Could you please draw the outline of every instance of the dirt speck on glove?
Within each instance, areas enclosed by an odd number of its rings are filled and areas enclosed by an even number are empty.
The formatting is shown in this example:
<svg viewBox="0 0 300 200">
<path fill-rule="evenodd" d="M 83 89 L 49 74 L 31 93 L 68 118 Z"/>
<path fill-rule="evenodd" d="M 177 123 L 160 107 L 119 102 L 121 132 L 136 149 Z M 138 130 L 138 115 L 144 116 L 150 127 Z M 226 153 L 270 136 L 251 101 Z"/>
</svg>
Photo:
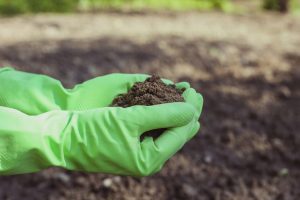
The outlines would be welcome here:
<svg viewBox="0 0 300 200">
<path fill-rule="evenodd" d="M 181 90 L 176 88 L 174 84 L 166 85 L 161 79 L 158 75 L 153 75 L 145 80 L 144 82 L 139 82 L 135 83 L 131 89 L 126 94 L 122 94 L 118 96 L 113 100 L 112 105 L 114 107 L 128 107 L 136 105 L 143 105 L 148 106 L 166 103 L 179 102 L 184 102 L 184 98 L 182 96 L 184 89 Z M 149 131 L 142 135 L 141 140 L 143 140 L 147 136 L 151 137 L 156 138 L 162 134 L 165 129 L 159 129 L 155 130 Z M 155 117 L 157 116 L 152 116 Z"/>
</svg>

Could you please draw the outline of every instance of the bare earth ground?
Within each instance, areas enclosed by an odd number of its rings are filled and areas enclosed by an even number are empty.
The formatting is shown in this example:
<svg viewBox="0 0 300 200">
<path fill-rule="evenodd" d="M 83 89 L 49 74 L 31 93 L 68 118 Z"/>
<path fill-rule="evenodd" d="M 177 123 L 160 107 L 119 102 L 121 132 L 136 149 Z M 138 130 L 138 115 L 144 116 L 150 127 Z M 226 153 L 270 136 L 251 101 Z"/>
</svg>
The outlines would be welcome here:
<svg viewBox="0 0 300 200">
<path fill-rule="evenodd" d="M 0 200 L 17 200 L 51 199 L 60 200 L 70 199 L 75 200 L 112 199 L 137 200 L 157 199 L 238 200 L 298 200 L 300 196 L 300 62 L 300 22 L 299 17 L 268 14 L 242 15 L 229 15 L 217 13 L 145 14 L 129 14 L 103 13 L 60 16 L 54 15 L 26 16 L 0 20 L 0 65 L 12 65 L 18 69 L 50 75 L 61 80 L 68 87 L 93 77 L 113 72 L 146 73 L 158 72 L 161 76 L 178 81 L 187 80 L 205 97 L 205 104 L 201 121 L 202 127 L 200 133 L 181 150 L 177 155 L 168 162 L 163 170 L 154 176 L 140 179 L 99 174 L 88 174 L 76 172 L 69 172 L 59 169 L 49 169 L 36 174 L 7 177 L 0 177 Z"/>
</svg>

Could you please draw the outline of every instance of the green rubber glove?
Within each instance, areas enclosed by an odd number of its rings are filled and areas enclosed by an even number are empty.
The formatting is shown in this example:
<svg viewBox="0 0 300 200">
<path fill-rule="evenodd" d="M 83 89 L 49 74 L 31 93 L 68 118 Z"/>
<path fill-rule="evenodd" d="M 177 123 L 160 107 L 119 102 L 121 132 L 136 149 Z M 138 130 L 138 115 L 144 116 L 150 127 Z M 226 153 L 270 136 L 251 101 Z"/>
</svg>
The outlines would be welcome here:
<svg viewBox="0 0 300 200">
<path fill-rule="evenodd" d="M 60 166 L 68 169 L 138 176 L 148 175 L 160 169 L 164 162 L 183 146 L 185 142 L 192 138 L 197 132 L 199 128 L 198 118 L 201 112 L 203 101 L 202 97 L 185 82 L 177 84 L 177 87 L 183 87 L 188 88 L 183 95 L 187 103 L 180 103 L 157 105 L 162 108 L 151 111 L 153 106 L 136 106 L 129 108 L 108 108 L 87 110 L 88 109 L 107 106 L 117 94 L 126 92 L 137 81 L 143 81 L 148 76 L 144 75 L 114 74 L 96 78 L 79 85 L 71 90 L 65 89 L 58 81 L 43 75 L 37 75 L 15 71 L 9 68 L 2 68 L 0 72 L 0 105 L 17 109 L 18 111 L 0 106 L 0 118 L 6 120 L 0 121 L 0 174 L 13 174 L 33 172 L 52 166 Z M 146 138 L 141 144 L 139 140 L 139 135 L 151 128 L 169 128 L 164 134 L 154 141 L 150 138 Z M 192 105 L 194 109 L 193 118 L 185 121 L 181 118 L 188 109 L 184 108 Z M 76 112 L 59 110 L 86 110 Z M 177 115 L 172 113 L 178 106 Z M 153 120 L 153 127 L 147 120 Z M 37 115 L 47 111 L 52 111 L 41 115 Z M 178 118 L 178 124 L 173 120 Z M 125 113 L 118 117 L 118 113 Z M 136 118 L 127 118 L 132 115 Z M 29 116 L 23 113 L 37 116 Z M 161 117 L 168 119 L 164 121 Z M 135 141 L 132 146 L 131 141 Z"/>
<path fill-rule="evenodd" d="M 175 153 L 199 130 L 199 124 L 195 120 L 196 110 L 191 104 L 185 103 L 171 103 L 152 106 L 135 106 L 127 108 L 111 107 L 81 111 L 53 111 L 39 115 L 33 116 L 29 116 L 14 109 L 4 107 L 0 107 L 0 175 L 6 175 L 35 172 L 48 167 L 55 166 L 62 167 L 71 170 L 75 170 L 137 176 L 146 176 L 154 173 L 161 169 L 164 163 Z M 161 136 L 154 141 L 151 137 L 148 137 L 141 142 L 139 138 L 142 133 L 149 130 L 158 128 L 168 128 Z"/>
<path fill-rule="evenodd" d="M 12 68 L 6 67 L 0 69 L 0 106 L 14 108 L 27 114 L 31 115 L 35 115 L 54 110 L 85 110 L 93 108 L 99 108 L 109 106 L 115 97 L 120 94 L 125 93 L 132 87 L 135 82 L 143 81 L 150 76 L 142 74 L 112 74 L 98 77 L 77 85 L 72 89 L 67 89 L 62 86 L 61 82 L 45 75 L 41 75 L 17 71 Z M 176 85 L 180 88 L 190 88 L 189 83 L 183 82 Z M 173 83 L 169 80 L 164 79 L 164 82 L 169 83 Z"/>
<path fill-rule="evenodd" d="M 65 89 L 59 81 L 47 76 L 17 71 L 7 67 L 0 69 L 0 106 L 14 108 L 25 113 L 33 115 L 39 114 L 53 110 L 85 110 L 93 108 L 99 108 L 108 106 L 117 95 L 127 92 L 129 88 L 131 88 L 135 82 L 143 81 L 149 76 L 141 74 L 112 74 L 95 78 L 87 81 L 81 84 L 76 85 L 73 89 Z"/>
</svg>

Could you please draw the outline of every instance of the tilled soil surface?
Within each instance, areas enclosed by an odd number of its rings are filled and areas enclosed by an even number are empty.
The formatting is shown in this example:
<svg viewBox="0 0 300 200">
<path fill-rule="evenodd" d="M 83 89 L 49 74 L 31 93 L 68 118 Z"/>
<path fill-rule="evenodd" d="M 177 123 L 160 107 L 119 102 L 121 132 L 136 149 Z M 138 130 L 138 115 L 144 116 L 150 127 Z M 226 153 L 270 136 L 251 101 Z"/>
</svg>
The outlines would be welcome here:
<svg viewBox="0 0 300 200">
<path fill-rule="evenodd" d="M 240 200 L 298 200 L 300 196 L 300 86 L 300 36 L 300 21 L 298 17 L 260 14 L 252 16 L 226 15 L 217 13 L 149 14 L 107 14 L 98 15 L 38 16 L 34 17 L 28 16 L 9 19 L 0 19 L 0 65 L 13 65 L 18 69 L 50 75 L 61 80 L 68 87 L 93 77 L 113 72 L 142 73 L 158 73 L 163 77 L 178 81 L 189 81 L 193 87 L 203 94 L 205 101 L 201 123 L 200 133 L 166 164 L 162 171 L 152 177 L 138 178 L 71 172 L 60 169 L 48 169 L 36 174 L 5 177 L 0 177 L 0 199 L 17 200 L 53 199 L 57 200 L 134 199 L 142 200 L 153 199 Z"/>
</svg>

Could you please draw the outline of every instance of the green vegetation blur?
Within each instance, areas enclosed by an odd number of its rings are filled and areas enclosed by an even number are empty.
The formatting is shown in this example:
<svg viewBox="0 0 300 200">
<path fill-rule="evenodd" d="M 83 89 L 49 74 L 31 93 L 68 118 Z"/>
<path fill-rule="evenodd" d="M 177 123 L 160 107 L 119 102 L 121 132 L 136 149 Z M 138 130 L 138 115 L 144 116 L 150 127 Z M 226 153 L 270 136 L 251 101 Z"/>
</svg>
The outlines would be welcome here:
<svg viewBox="0 0 300 200">
<path fill-rule="evenodd" d="M 263 8 L 267 10 L 273 10 L 283 12 L 287 12 L 291 10 L 298 10 L 300 6 L 300 1 L 298 0 L 264 0 L 263 3 Z"/>
<path fill-rule="evenodd" d="M 206 10 L 213 9 L 226 10 L 230 9 L 230 0 L 0 0 L 0 13 L 8 15 L 13 14 L 26 13 L 49 12 L 69 12 L 79 10 L 104 9 L 130 9 L 134 10 L 147 9 L 153 9 L 186 10 Z"/>
<path fill-rule="evenodd" d="M 77 0 L 0 0 L 0 13 L 7 15 L 11 15 L 23 13 L 28 13 L 47 12 L 68 12 L 72 11 L 76 9 L 78 3 Z"/>
<path fill-rule="evenodd" d="M 72 12 L 80 10 L 84 10 L 117 9 L 140 10 L 146 9 L 151 10 L 210 10 L 215 9 L 225 11 L 229 11 L 234 10 L 234 0 L 0 0 L 0 14 L 5 15 L 12 15 L 24 13 L 54 12 Z M 285 8 L 286 12 L 291 7 L 299 7 L 299 0 L 261 0 L 261 4 L 263 8 L 270 10 L 275 10 L 282 11 L 282 2 L 287 2 L 287 8 Z"/>
</svg>

